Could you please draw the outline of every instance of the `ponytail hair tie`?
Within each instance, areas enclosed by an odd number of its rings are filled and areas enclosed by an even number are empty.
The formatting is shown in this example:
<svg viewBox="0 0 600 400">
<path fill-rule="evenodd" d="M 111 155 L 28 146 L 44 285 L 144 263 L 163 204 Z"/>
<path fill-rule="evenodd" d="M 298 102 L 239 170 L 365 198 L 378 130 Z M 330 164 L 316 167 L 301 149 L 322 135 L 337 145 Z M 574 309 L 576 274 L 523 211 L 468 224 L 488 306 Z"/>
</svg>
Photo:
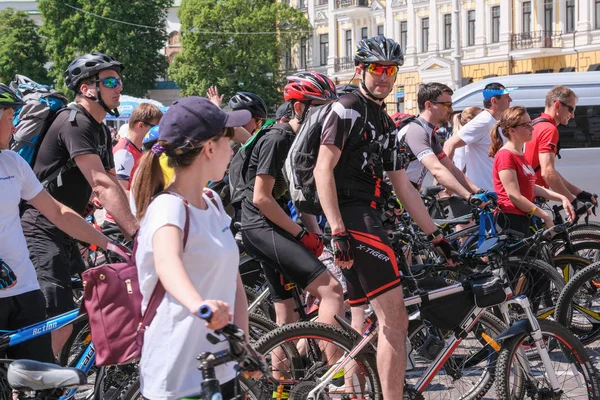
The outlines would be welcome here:
<svg viewBox="0 0 600 400">
<path fill-rule="evenodd" d="M 157 157 L 159 157 L 164 153 L 166 149 L 161 145 L 157 143 L 156 143 L 152 146 L 151 150 L 153 154 Z"/>
</svg>

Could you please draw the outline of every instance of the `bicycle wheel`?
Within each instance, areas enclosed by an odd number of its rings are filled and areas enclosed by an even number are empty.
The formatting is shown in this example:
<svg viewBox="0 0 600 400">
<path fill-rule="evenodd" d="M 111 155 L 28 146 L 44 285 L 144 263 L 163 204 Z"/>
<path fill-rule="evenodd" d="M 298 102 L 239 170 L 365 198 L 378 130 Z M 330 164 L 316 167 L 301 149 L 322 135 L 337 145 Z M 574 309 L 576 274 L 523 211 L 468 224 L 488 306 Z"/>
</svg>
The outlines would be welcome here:
<svg viewBox="0 0 600 400">
<path fill-rule="evenodd" d="M 240 389 L 243 394 L 242 400 L 269 400 L 271 397 L 264 387 L 259 382 L 250 380 L 241 376 L 239 377 L 240 385 Z M 140 383 L 139 376 L 136 376 L 128 382 L 128 383 L 122 390 L 118 400 L 143 400 Z"/>
<path fill-rule="evenodd" d="M 579 271 L 564 288 L 557 303 L 556 312 L 556 321 L 562 325 L 570 329 L 585 346 L 591 351 L 598 353 L 598 343 L 591 345 L 600 338 L 600 263 L 594 263 Z"/>
<path fill-rule="evenodd" d="M 304 400 L 308 394 L 317 384 L 317 379 L 321 377 L 333 366 L 340 362 L 353 348 L 355 342 L 351 334 L 333 326 L 316 322 L 300 322 L 285 325 L 271 332 L 258 341 L 254 346 L 257 351 L 265 355 L 270 363 L 273 376 L 281 382 L 277 387 L 263 382 L 264 387 L 270 388 L 274 398 L 278 394 L 285 399 L 287 395 L 290 400 Z M 354 356 L 343 368 L 343 374 L 336 375 L 319 398 L 335 399 L 350 398 L 357 398 L 373 400 L 382 400 L 382 393 L 377 374 L 375 356 L 366 350 Z"/>
<path fill-rule="evenodd" d="M 1 366 L 0 364 L 0 400 L 12 400 L 12 390 L 8 383 L 8 382 L 6 374 L 7 363 L 6 365 L 2 364 Z"/>
<path fill-rule="evenodd" d="M 511 400 L 527 398 L 536 399 L 600 399 L 600 382 L 588 355 L 581 343 L 567 328 L 555 322 L 547 320 L 539 320 L 544 346 L 548 352 L 561 392 L 554 393 L 548 379 L 548 373 L 537 351 L 530 333 L 520 333 L 504 342 L 500 351 L 496 367 L 496 393 L 499 400 Z"/>
<path fill-rule="evenodd" d="M 277 324 L 271 320 L 261 315 L 257 314 L 249 314 L 249 329 L 248 336 L 251 343 L 254 343 L 271 331 L 278 328 Z"/>
<path fill-rule="evenodd" d="M 595 230 L 584 229 L 571 232 L 569 232 L 569 238 L 570 244 L 563 241 L 559 240 L 552 246 L 552 254 L 556 255 L 571 254 L 586 258 L 593 262 L 597 262 L 600 261 L 600 233 Z"/>
<path fill-rule="evenodd" d="M 274 305 L 269 294 L 269 296 L 262 301 L 259 305 L 254 312 L 262 315 L 275 321 L 276 317 Z M 249 306 L 251 304 L 259 297 L 260 293 L 254 289 L 244 284 L 244 288 Z"/>
<path fill-rule="evenodd" d="M 433 378 L 422 394 L 425 399 L 446 399 L 477 400 L 483 398 L 493 385 L 494 381 L 494 372 L 497 356 L 497 352 L 489 345 L 484 336 L 495 337 L 506 329 L 505 324 L 493 315 L 486 312 L 481 317 L 477 323 L 445 362 L 443 367 Z M 443 345 L 444 335 L 437 335 L 437 330 L 429 327 L 421 321 L 411 321 L 408 330 L 408 337 L 412 345 L 415 362 L 414 369 L 407 371 L 406 378 L 409 384 L 415 386 L 441 350 Z M 438 351 L 433 350 L 437 347 Z"/>
<path fill-rule="evenodd" d="M 572 255 L 564 254 L 566 255 L 553 256 L 552 261 L 557 270 L 562 274 L 565 283 L 569 282 L 577 272 L 587 267 L 593 262 L 588 259 L 577 255 Z"/>
</svg>

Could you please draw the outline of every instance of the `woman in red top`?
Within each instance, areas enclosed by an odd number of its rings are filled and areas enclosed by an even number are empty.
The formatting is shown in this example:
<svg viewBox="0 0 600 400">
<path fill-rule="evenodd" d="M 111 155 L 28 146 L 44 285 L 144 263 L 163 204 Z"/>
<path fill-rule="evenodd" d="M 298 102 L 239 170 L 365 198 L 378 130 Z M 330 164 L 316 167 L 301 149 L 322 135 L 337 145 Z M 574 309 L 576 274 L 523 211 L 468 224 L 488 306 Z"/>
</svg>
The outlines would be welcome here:
<svg viewBox="0 0 600 400">
<path fill-rule="evenodd" d="M 570 220 L 574 218 L 575 213 L 571 204 L 565 196 L 536 185 L 536 176 L 534 171 L 523 155 L 523 145 L 532 138 L 533 125 L 525 107 L 515 106 L 504 111 L 499 121 L 491 131 L 491 142 L 489 156 L 494 158 L 493 173 L 494 189 L 498 195 L 498 203 L 501 212 L 498 217 L 499 226 L 507 227 L 523 233 L 528 237 L 530 233 L 530 220 L 534 215 L 542 219 L 547 227 L 553 226 L 553 219 L 550 213 L 537 207 L 533 202 L 534 196 L 539 196 L 547 199 L 561 202 Z M 502 142 L 501 134 L 507 138 L 506 144 Z"/>
</svg>

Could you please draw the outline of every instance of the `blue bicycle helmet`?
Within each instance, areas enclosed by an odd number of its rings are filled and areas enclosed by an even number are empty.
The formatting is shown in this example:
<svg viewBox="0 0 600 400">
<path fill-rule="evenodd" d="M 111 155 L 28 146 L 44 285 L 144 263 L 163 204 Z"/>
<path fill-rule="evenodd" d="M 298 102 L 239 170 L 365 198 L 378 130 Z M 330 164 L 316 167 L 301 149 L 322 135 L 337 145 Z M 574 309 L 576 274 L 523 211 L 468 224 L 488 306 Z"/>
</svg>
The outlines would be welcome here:
<svg viewBox="0 0 600 400">
<path fill-rule="evenodd" d="M 142 143 L 142 148 L 146 151 L 151 149 L 154 144 L 158 141 L 159 135 L 159 125 L 152 127 L 149 131 L 145 136 Z"/>
</svg>

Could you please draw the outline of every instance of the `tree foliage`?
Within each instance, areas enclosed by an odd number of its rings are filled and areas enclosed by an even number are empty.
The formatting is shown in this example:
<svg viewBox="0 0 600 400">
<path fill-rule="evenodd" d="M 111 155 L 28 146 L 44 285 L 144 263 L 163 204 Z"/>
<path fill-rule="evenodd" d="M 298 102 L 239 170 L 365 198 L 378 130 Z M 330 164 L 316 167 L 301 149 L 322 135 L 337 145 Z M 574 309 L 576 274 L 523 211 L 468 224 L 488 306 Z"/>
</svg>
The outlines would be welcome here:
<svg viewBox="0 0 600 400">
<path fill-rule="evenodd" d="M 281 49 L 288 48 L 306 34 L 310 26 L 303 13 L 284 4 L 270 0 L 183 0 L 179 13 L 183 51 L 175 57 L 169 72 L 182 90 L 183 95 L 205 95 L 208 87 L 216 84 L 226 100 L 239 90 L 254 92 L 260 96 L 271 106 L 281 103 L 281 87 L 285 77 L 281 69 Z M 280 34 L 234 34 L 238 32 L 276 32 L 279 28 Z M 233 34 L 221 34 L 229 31 Z"/>
<path fill-rule="evenodd" d="M 23 11 L 16 11 L 9 7 L 8 9 L 0 11 L 0 51 L 0 82 L 7 84 L 18 74 L 24 75 L 40 83 L 48 83 L 48 78 L 47 71 L 44 67 L 47 60 L 36 23 Z"/>
<path fill-rule="evenodd" d="M 110 54 L 124 64 L 125 68 L 123 72 L 124 93 L 135 96 L 145 96 L 148 90 L 152 89 L 157 78 L 165 75 L 167 66 L 166 57 L 161 52 L 167 40 L 166 23 L 166 12 L 174 0 L 72 0 L 67 3 L 83 11 L 79 11 L 67 6 L 64 0 L 40 0 L 38 6 L 43 18 L 42 34 L 47 38 L 47 51 L 54 64 L 50 72 L 58 87 L 66 92 L 64 84 L 64 72 L 71 61 L 79 55 L 96 51 Z M 135 26 L 100 18 L 98 16 L 145 26 Z"/>
</svg>

